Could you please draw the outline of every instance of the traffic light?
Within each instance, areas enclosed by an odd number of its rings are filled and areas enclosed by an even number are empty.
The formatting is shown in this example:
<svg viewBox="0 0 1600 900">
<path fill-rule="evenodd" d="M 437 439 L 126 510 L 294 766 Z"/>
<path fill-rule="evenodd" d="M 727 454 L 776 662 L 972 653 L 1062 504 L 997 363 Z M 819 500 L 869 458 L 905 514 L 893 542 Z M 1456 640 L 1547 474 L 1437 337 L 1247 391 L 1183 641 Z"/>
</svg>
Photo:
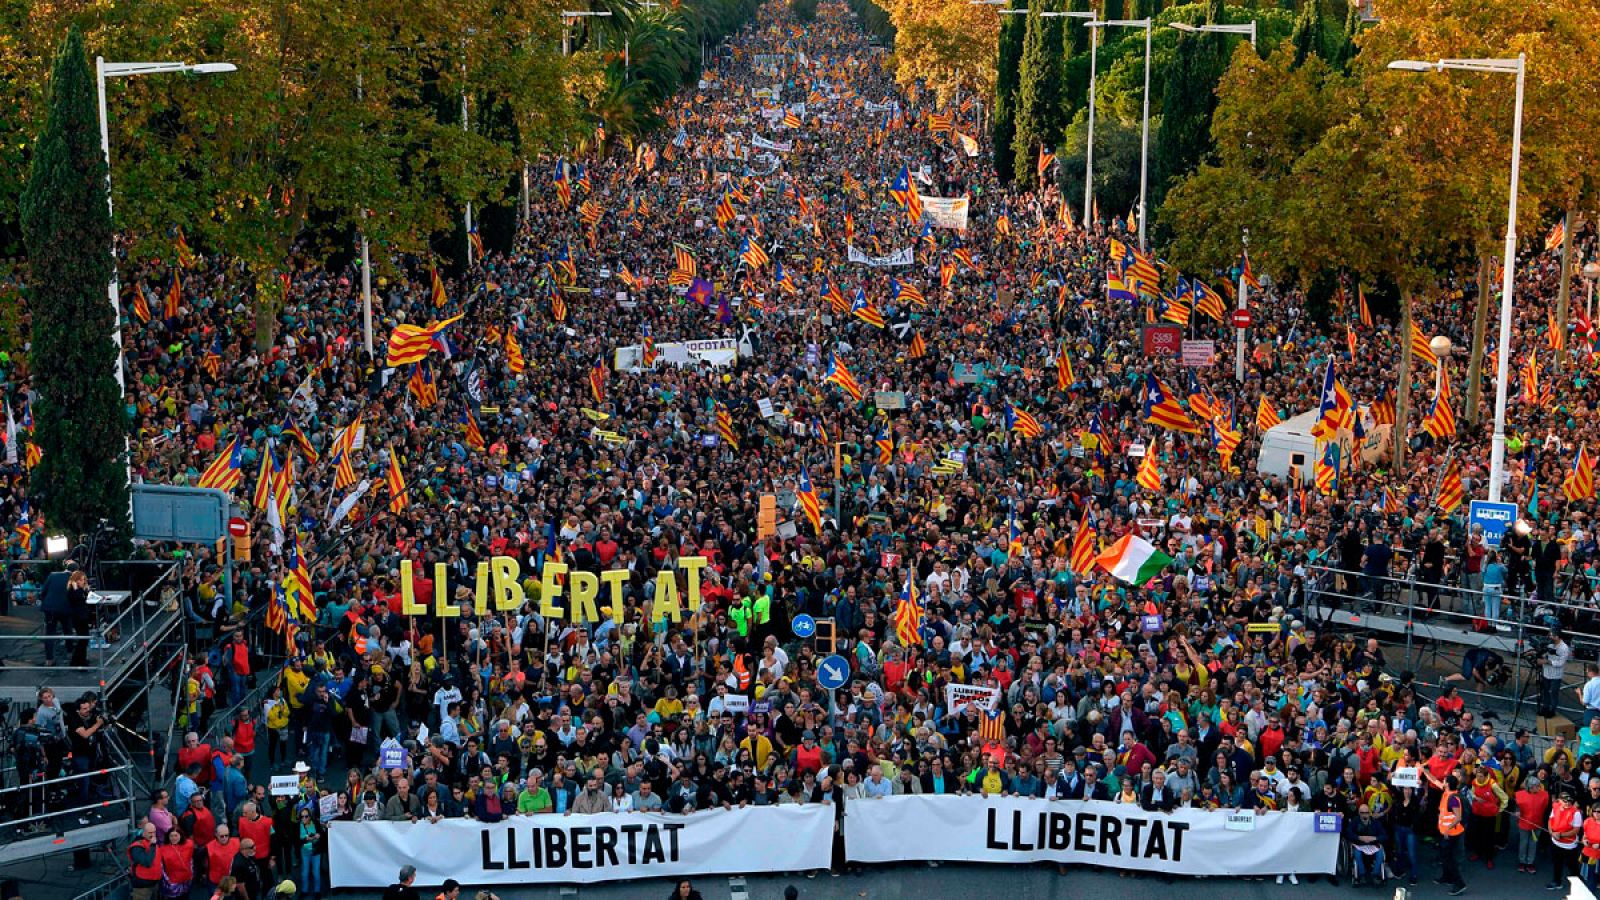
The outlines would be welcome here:
<svg viewBox="0 0 1600 900">
<path fill-rule="evenodd" d="M 816 620 L 816 630 L 814 638 L 816 651 L 821 654 L 830 655 L 836 653 L 837 643 L 837 638 L 835 621 L 831 618 L 821 618 Z"/>
</svg>

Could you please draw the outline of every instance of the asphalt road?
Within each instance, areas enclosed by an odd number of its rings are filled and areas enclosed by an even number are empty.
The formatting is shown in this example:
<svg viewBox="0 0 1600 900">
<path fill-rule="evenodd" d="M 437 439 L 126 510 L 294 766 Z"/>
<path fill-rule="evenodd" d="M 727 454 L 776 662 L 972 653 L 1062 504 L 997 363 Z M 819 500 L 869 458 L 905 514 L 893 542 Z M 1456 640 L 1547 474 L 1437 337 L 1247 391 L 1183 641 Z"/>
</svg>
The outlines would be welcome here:
<svg viewBox="0 0 1600 900">
<path fill-rule="evenodd" d="M 919 865 L 873 868 L 858 876 L 749 876 L 739 880 L 717 875 L 690 879 L 706 900 L 782 900 L 786 886 L 793 885 L 806 900 L 932 900 L 936 898 L 1014 898 L 1018 900 L 1151 900 L 1152 894 L 1179 895 L 1185 900 L 1286 900 L 1292 898 L 1339 900 L 1362 896 L 1390 898 L 1404 882 L 1391 880 L 1387 889 L 1352 888 L 1347 879 L 1334 886 L 1321 879 L 1302 878 L 1299 886 L 1278 885 L 1272 880 L 1174 878 L 1169 881 L 1150 875 L 1121 876 L 1104 870 L 1078 869 L 1059 876 L 1054 867 L 948 864 L 935 868 Z M 561 887 L 530 886 L 495 890 L 502 900 L 667 900 L 675 882 L 664 880 Z M 1547 867 L 1538 876 L 1517 874 L 1508 853 L 1504 863 L 1491 872 L 1474 863 L 1464 870 L 1470 886 L 1466 896 L 1505 898 L 1519 896 L 1566 897 L 1565 892 L 1544 892 L 1549 877 Z M 1429 878 L 1410 891 L 1415 898 L 1445 897 L 1449 892 Z M 339 892 L 352 900 L 376 900 L 380 892 Z"/>
</svg>

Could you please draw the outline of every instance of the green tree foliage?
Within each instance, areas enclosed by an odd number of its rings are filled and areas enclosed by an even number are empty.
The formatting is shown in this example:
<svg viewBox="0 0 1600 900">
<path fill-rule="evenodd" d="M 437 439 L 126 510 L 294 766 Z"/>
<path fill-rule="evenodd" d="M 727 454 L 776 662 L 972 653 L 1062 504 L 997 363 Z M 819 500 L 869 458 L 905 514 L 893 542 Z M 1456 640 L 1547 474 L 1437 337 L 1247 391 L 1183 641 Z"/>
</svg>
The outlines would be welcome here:
<svg viewBox="0 0 1600 900">
<path fill-rule="evenodd" d="M 816 19 L 818 0 L 790 0 L 791 9 L 795 17 L 799 22 L 807 24 L 812 22 Z"/>
<path fill-rule="evenodd" d="M 113 337 L 114 321 L 106 290 L 112 276 L 110 249 L 112 234 L 106 187 L 107 171 L 99 140 L 95 85 L 81 35 L 72 29 L 62 43 L 51 72 L 46 113 L 21 202 L 21 226 L 31 268 L 31 305 L 34 310 L 32 364 L 39 397 L 33 408 L 36 441 L 44 456 L 30 477 L 30 490 L 51 527 L 72 535 L 87 534 L 106 520 L 119 538 L 125 537 L 129 529 L 126 478 L 126 419 L 114 373 L 121 362 Z"/>
<path fill-rule="evenodd" d="M 1139 185 L 1139 168 L 1141 148 L 1141 133 L 1138 121 L 1129 123 L 1114 117 L 1097 118 L 1095 128 L 1094 195 L 1103 218 L 1124 215 L 1137 204 Z M 1060 169 L 1060 183 L 1063 194 L 1076 207 L 1083 197 L 1087 120 L 1085 115 L 1075 120 L 1065 131 L 1057 152 Z"/>
<path fill-rule="evenodd" d="M 1061 58 L 1057 49 L 1061 46 L 1062 17 L 1040 17 L 1040 12 L 1057 8 L 1047 0 L 1039 0 L 1030 6 L 1025 21 L 1025 33 L 1015 116 L 1015 132 L 1012 145 L 1015 160 L 1014 177 L 1022 184 L 1032 184 L 1036 174 L 1035 159 L 1041 147 L 1054 147 L 1060 138 L 1063 124 L 1061 117 Z"/>
<path fill-rule="evenodd" d="M 1309 2 L 1300 10 L 1291 39 L 1295 66 L 1303 65 L 1310 55 L 1322 55 L 1323 25 L 1320 5 L 1316 2 Z"/>
<path fill-rule="evenodd" d="M 994 157 L 996 173 L 1003 184 L 1012 181 L 1014 155 L 1001 151 L 1012 146 L 1015 135 L 1015 118 L 1020 80 L 1019 71 L 1026 28 L 1025 16 L 1007 15 L 1001 25 L 997 47 L 996 88 L 991 137 L 993 147 L 997 148 Z M 1013 0 L 1010 8 L 1019 8 Z"/>
</svg>

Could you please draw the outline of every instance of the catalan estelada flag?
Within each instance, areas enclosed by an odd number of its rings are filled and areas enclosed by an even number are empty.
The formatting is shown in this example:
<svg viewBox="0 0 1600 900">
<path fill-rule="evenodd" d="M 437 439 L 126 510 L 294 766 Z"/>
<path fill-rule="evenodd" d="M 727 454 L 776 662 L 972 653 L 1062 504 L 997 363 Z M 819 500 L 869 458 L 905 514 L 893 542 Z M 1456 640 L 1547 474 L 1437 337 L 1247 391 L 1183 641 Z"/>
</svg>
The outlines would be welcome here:
<svg viewBox="0 0 1600 900">
<path fill-rule="evenodd" d="M 135 317 L 142 323 L 148 323 L 151 317 L 149 306 L 141 287 L 137 284 L 132 287 L 132 310 Z"/>
<path fill-rule="evenodd" d="M 1572 468 L 1562 483 L 1562 489 L 1569 501 L 1592 500 L 1596 495 L 1594 475 L 1594 461 L 1586 455 L 1586 445 L 1580 445 L 1580 449 L 1574 460 Z"/>
<path fill-rule="evenodd" d="M 298 424 L 291 413 L 286 416 L 283 426 L 283 432 L 293 437 L 301 451 L 308 461 L 314 462 L 319 459 L 319 455 L 305 432 Z"/>
<path fill-rule="evenodd" d="M 857 402 L 861 401 L 863 394 L 862 389 L 845 365 L 838 357 L 836 353 L 830 352 L 828 366 L 824 373 L 823 381 L 837 386 Z"/>
<path fill-rule="evenodd" d="M 408 391 L 421 408 L 430 408 L 438 403 L 438 394 L 437 387 L 430 373 L 423 364 L 419 363 L 415 366 L 407 384 Z"/>
<path fill-rule="evenodd" d="M 1175 395 L 1152 374 L 1148 374 L 1146 381 L 1144 404 L 1144 417 L 1146 422 L 1168 430 L 1199 434 L 1198 426 L 1178 402 Z"/>
<path fill-rule="evenodd" d="M 448 302 L 444 284 L 435 266 L 430 261 L 430 295 L 435 308 L 443 307 Z"/>
<path fill-rule="evenodd" d="M 597 405 L 604 403 L 605 385 L 608 376 L 608 372 L 602 357 L 597 357 L 590 369 L 588 379 L 594 401 Z"/>
<path fill-rule="evenodd" d="M 1097 534 L 1090 523 L 1087 508 L 1074 535 L 1069 560 L 1069 566 L 1074 573 L 1080 575 L 1088 575 L 1093 571 L 1098 550 Z"/>
<path fill-rule="evenodd" d="M 1019 434 L 1025 438 L 1035 439 L 1041 437 L 1043 433 L 1042 427 L 1036 418 L 1026 411 L 1008 404 L 1007 410 L 1008 430 Z"/>
<path fill-rule="evenodd" d="M 297 528 L 288 528 L 284 564 L 283 588 L 291 617 L 297 616 L 300 622 L 311 622 L 316 620 L 316 607 L 308 567 L 301 547 Z"/>
<path fill-rule="evenodd" d="M 486 447 L 479 425 L 469 406 L 463 410 L 462 420 L 464 428 L 465 440 L 468 447 L 476 451 L 482 452 Z"/>
<path fill-rule="evenodd" d="M 1451 391 L 1448 373 L 1441 373 L 1439 390 L 1429 414 L 1425 417 L 1423 425 L 1426 432 L 1436 440 L 1444 440 L 1455 437 L 1456 424 L 1451 403 Z"/>
<path fill-rule="evenodd" d="M 389 463 L 385 479 L 385 483 L 390 496 L 388 507 L 391 513 L 401 513 L 409 504 L 406 482 L 403 475 L 398 451 L 391 447 L 389 454 Z"/>
<path fill-rule="evenodd" d="M 1041 146 L 1039 153 L 1036 171 L 1037 177 L 1042 180 L 1045 174 L 1050 167 L 1056 161 L 1056 155 L 1053 149 L 1047 148 Z"/>
<path fill-rule="evenodd" d="M 910 359 L 920 359 L 927 355 L 927 345 L 920 332 L 914 332 L 907 352 Z"/>
<path fill-rule="evenodd" d="M 1282 419 L 1264 395 L 1260 398 L 1256 418 L 1256 424 L 1259 430 L 1264 432 L 1281 423 Z"/>
<path fill-rule="evenodd" d="M 1262 287 L 1259 281 L 1253 273 L 1250 263 L 1247 249 L 1242 255 L 1242 272 L 1241 276 L 1245 284 L 1254 290 L 1261 291 Z"/>
<path fill-rule="evenodd" d="M 1158 493 L 1161 489 L 1161 478 L 1157 456 L 1154 447 L 1149 447 L 1136 475 L 1136 483 L 1147 490 Z"/>
<path fill-rule="evenodd" d="M 173 319 L 178 318 L 182 294 L 181 278 L 177 269 L 174 269 L 171 283 L 165 296 L 164 311 L 164 319 Z"/>
<path fill-rule="evenodd" d="M 1413 356 L 1430 365 L 1438 365 L 1438 358 L 1431 348 L 1429 341 L 1414 321 L 1411 324 L 1410 344 Z"/>
<path fill-rule="evenodd" d="M 717 432 L 721 439 L 736 451 L 740 449 L 738 437 L 734 430 L 732 417 L 725 405 L 718 404 L 715 415 Z"/>
<path fill-rule="evenodd" d="M 753 269 L 759 269 L 767 264 L 770 260 L 768 254 L 757 244 L 746 237 L 743 241 L 739 258 L 748 266 Z"/>
<path fill-rule="evenodd" d="M 1441 479 L 1436 500 L 1437 505 L 1448 514 L 1452 513 L 1463 503 L 1465 496 L 1465 490 L 1461 475 L 1459 459 L 1451 458 Z"/>
<path fill-rule="evenodd" d="M 472 251 L 474 259 L 478 260 L 482 260 L 484 256 L 484 244 L 476 228 L 472 228 L 467 233 L 470 247 Z"/>
<path fill-rule="evenodd" d="M 921 646 L 920 628 L 922 615 L 920 599 L 915 582 L 915 566 L 910 566 L 908 571 L 906 583 L 901 593 L 895 613 L 895 631 L 897 639 L 903 647 Z"/>
<path fill-rule="evenodd" d="M 867 300 L 862 289 L 858 288 L 850 310 L 852 316 L 873 327 L 881 329 L 885 327 L 886 323 L 881 314 L 872 303 Z"/>
<path fill-rule="evenodd" d="M 921 291 L 913 284 L 909 282 L 904 282 L 891 277 L 891 289 L 893 300 L 898 301 L 905 300 L 922 307 L 927 307 L 925 298 Z"/>
<path fill-rule="evenodd" d="M 800 474 L 797 496 L 800 507 L 813 526 L 815 532 L 820 535 L 822 531 L 821 509 L 819 499 L 813 488 L 806 469 L 802 468 Z"/>
<path fill-rule="evenodd" d="M 218 457 L 202 472 L 196 484 L 199 488 L 212 488 L 229 491 L 237 487 L 242 479 L 243 454 L 244 446 L 236 436 L 222 451 Z"/>
<path fill-rule="evenodd" d="M 386 361 L 387 367 L 394 367 L 421 362 L 429 353 L 434 345 L 435 337 L 463 316 L 457 315 L 438 323 L 422 326 L 406 324 L 397 325 L 389 338 Z"/>
<path fill-rule="evenodd" d="M 519 343 L 516 338 L 513 328 L 508 327 L 504 336 L 504 347 L 508 369 L 514 375 L 522 374 L 525 370 L 526 364 Z"/>
<path fill-rule="evenodd" d="M 1058 391 L 1067 392 L 1076 382 L 1069 355 L 1064 344 L 1059 350 L 1055 360 L 1056 376 L 1056 384 Z"/>
<path fill-rule="evenodd" d="M 836 315 L 842 315 L 850 312 L 850 303 L 845 298 L 838 286 L 831 282 L 824 282 L 823 291 L 823 297 L 829 301 L 832 312 Z"/>
</svg>

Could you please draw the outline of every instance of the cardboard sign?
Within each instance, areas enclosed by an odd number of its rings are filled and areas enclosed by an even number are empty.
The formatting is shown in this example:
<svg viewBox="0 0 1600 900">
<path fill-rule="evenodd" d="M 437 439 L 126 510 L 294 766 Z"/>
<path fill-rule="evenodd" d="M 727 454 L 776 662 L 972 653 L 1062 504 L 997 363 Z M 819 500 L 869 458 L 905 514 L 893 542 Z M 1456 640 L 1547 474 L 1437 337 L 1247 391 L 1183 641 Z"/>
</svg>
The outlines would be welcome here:
<svg viewBox="0 0 1600 900">
<path fill-rule="evenodd" d="M 1419 769 L 1415 767 L 1397 768 L 1391 776 L 1391 785 L 1397 788 L 1409 787 L 1414 788 L 1420 788 L 1421 782 Z"/>
<path fill-rule="evenodd" d="M 1254 831 L 1256 826 L 1256 812 L 1252 809 L 1242 809 L 1228 813 L 1224 828 L 1229 831 L 1247 832 Z"/>
<path fill-rule="evenodd" d="M 1181 358 L 1183 366 L 1196 368 L 1210 366 L 1214 361 L 1216 353 L 1215 342 L 1210 340 L 1182 340 L 1181 345 Z"/>
<path fill-rule="evenodd" d="M 749 711 L 751 701 L 750 698 L 744 695 L 730 693 L 730 694 L 723 698 L 724 705 L 723 707 L 726 711 L 734 713 L 744 713 Z"/>
<path fill-rule="evenodd" d="M 269 796 L 293 796 L 299 792 L 299 776 L 293 773 L 284 775 L 271 775 L 269 783 Z"/>
</svg>

